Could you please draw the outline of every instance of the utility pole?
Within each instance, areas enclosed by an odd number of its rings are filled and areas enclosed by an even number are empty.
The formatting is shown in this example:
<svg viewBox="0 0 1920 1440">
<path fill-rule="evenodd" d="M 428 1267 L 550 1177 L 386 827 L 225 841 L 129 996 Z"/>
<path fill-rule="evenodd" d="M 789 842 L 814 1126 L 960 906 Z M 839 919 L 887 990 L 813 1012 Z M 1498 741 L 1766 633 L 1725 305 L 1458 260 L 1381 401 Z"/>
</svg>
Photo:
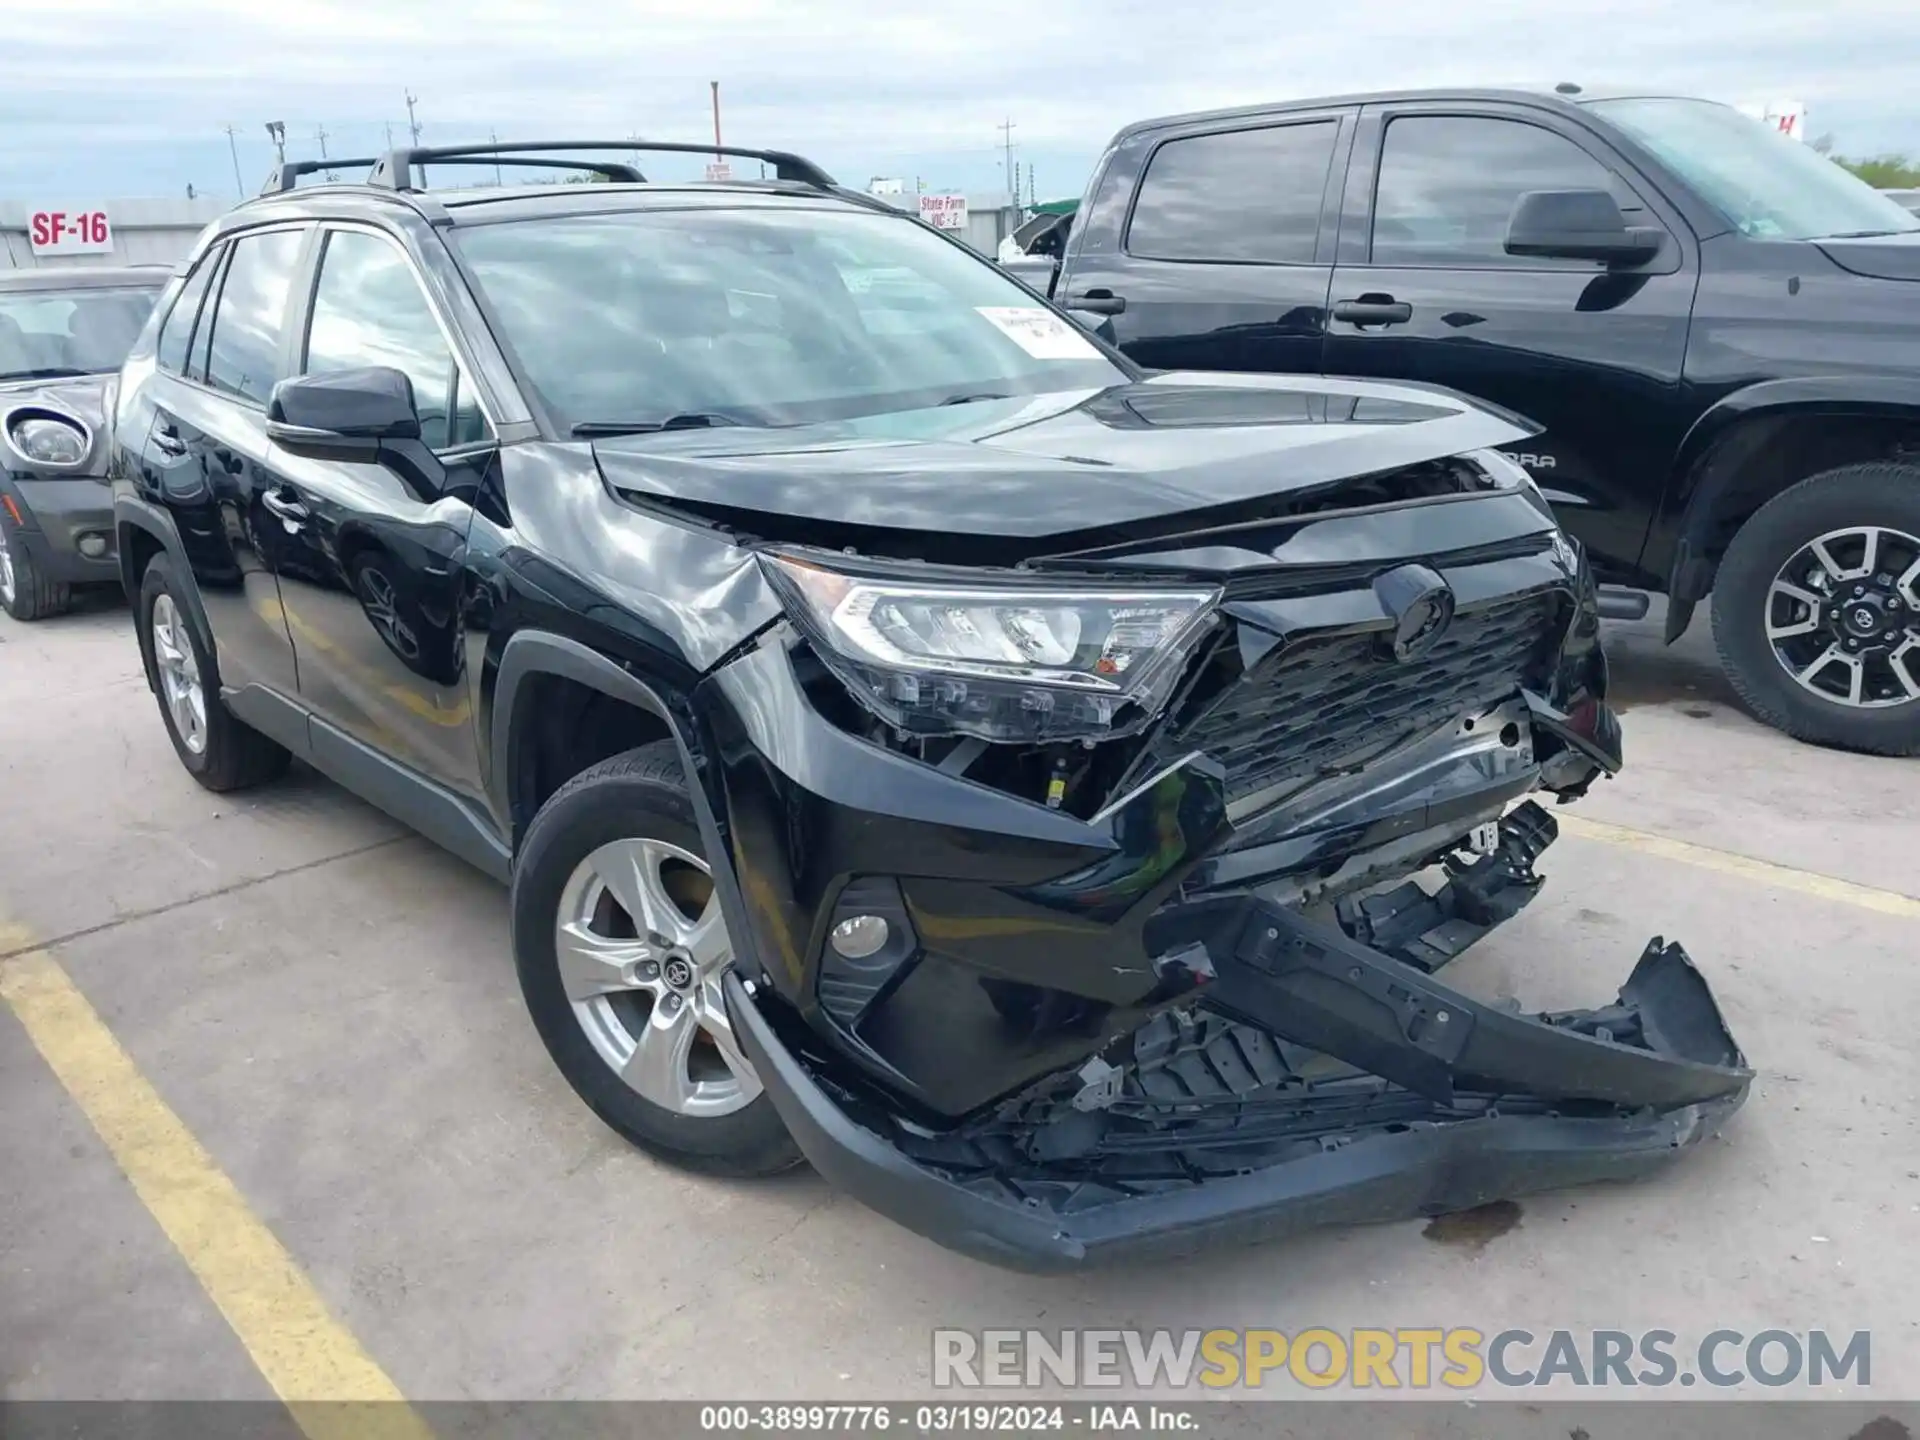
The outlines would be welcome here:
<svg viewBox="0 0 1920 1440">
<path fill-rule="evenodd" d="M 725 162 L 719 150 L 722 144 L 719 90 L 719 81 L 710 81 L 712 105 L 716 165 Z"/>
<path fill-rule="evenodd" d="M 1008 116 L 998 128 L 1002 131 L 1005 154 L 1005 176 L 1007 183 L 1010 209 L 1017 215 L 1019 208 L 1017 181 L 1014 169 L 1012 139 L 1012 133 L 1016 126 Z"/>
<path fill-rule="evenodd" d="M 500 164 L 496 157 L 495 167 L 496 179 L 496 185 L 503 187 L 504 183 Z M 499 143 L 497 131 L 490 129 L 490 140 L 496 147 Z"/>
<path fill-rule="evenodd" d="M 315 132 L 321 159 L 324 161 L 328 159 L 326 144 L 328 134 L 325 130 L 323 125 L 318 125 Z M 338 179 L 337 173 L 329 166 L 324 173 L 327 181 L 332 182 Z"/>
<path fill-rule="evenodd" d="M 415 107 L 418 99 L 411 91 L 403 91 L 409 118 L 408 122 L 413 144 L 419 146 L 421 129 L 416 117 Z"/>
<path fill-rule="evenodd" d="M 236 129 L 231 123 L 223 127 L 230 143 L 230 153 L 232 157 L 233 169 L 237 195 L 242 199 L 246 197 L 243 183 L 237 154 Z"/>
<path fill-rule="evenodd" d="M 393 148 L 392 123 L 389 121 L 384 123 L 386 142 L 386 147 L 390 152 Z"/>
</svg>

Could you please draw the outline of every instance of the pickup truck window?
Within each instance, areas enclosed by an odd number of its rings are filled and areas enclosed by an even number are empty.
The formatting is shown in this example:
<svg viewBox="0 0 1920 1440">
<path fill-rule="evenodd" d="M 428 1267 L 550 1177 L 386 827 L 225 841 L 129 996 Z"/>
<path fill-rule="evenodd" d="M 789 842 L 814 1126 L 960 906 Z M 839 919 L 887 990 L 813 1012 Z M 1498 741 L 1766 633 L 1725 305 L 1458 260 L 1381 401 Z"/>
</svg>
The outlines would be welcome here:
<svg viewBox="0 0 1920 1440">
<path fill-rule="evenodd" d="M 1591 264 L 1509 256 L 1503 248 L 1509 220 L 1520 195 L 1535 190 L 1611 189 L 1625 208 L 1638 205 L 1606 167 L 1565 137 L 1531 123 L 1490 117 L 1412 116 L 1393 119 L 1386 129 L 1376 190 L 1371 256 L 1374 265 L 1527 268 L 1592 268 Z"/>
<path fill-rule="evenodd" d="M 1126 240 L 1129 254 L 1146 259 L 1198 262 L 1309 264 L 1314 261 L 1324 190 L 1338 132 L 1338 121 L 1325 120 L 1197 136 L 1169 141 L 1155 151 L 1141 186 Z"/>
<path fill-rule="evenodd" d="M 1638 98 L 1592 102 L 1588 108 L 1644 143 L 1746 235 L 1763 239 L 1806 239 L 1920 231 L 1920 219 L 1807 145 L 1792 140 L 1726 105 L 1693 99 Z"/>
</svg>

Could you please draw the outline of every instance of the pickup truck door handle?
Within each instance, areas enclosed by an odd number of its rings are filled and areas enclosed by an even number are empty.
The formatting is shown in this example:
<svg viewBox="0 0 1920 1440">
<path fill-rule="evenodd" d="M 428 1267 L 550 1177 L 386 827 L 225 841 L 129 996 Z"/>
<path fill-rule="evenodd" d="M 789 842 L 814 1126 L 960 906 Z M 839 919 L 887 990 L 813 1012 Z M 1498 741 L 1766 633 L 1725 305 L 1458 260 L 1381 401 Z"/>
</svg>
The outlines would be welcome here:
<svg viewBox="0 0 1920 1440">
<path fill-rule="evenodd" d="M 269 489 L 261 493 L 261 503 L 268 512 L 279 518 L 291 533 L 297 533 L 306 520 L 310 518 L 311 512 L 295 498 L 283 490 Z"/>
<path fill-rule="evenodd" d="M 1064 308 L 1109 316 L 1124 313 L 1127 306 L 1126 298 L 1114 294 L 1110 289 L 1096 288 L 1075 296 L 1069 296 L 1064 302 Z"/>
<path fill-rule="evenodd" d="M 1368 294 L 1357 298 L 1335 302 L 1332 308 L 1333 319 L 1358 325 L 1406 323 L 1412 316 L 1412 306 L 1406 302 L 1398 302 L 1388 295 Z"/>
<path fill-rule="evenodd" d="M 153 437 L 153 447 L 161 453 L 170 457 L 177 458 L 184 456 L 187 452 L 187 446 L 181 438 L 178 431 L 171 422 L 161 421 L 156 426 Z"/>
</svg>

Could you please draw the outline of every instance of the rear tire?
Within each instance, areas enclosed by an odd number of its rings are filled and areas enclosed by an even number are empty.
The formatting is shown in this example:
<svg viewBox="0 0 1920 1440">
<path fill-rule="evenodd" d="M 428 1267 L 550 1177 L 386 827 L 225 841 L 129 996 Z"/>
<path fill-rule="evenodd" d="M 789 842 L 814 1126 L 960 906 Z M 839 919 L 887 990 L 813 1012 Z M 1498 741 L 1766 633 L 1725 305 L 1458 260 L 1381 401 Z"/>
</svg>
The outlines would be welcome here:
<svg viewBox="0 0 1920 1440">
<path fill-rule="evenodd" d="M 17 531 L 0 522 L 0 604 L 14 620 L 29 622 L 58 615 L 69 609 L 72 598 L 71 584 L 46 578 L 39 570 L 27 546 L 19 539 Z"/>
<path fill-rule="evenodd" d="M 610 758 L 577 775 L 548 799 L 530 826 L 515 866 L 511 903 L 514 956 L 527 1006 L 550 1056 L 573 1089 L 603 1121 L 632 1143 L 682 1168 L 731 1177 L 763 1176 L 793 1167 L 802 1157 L 730 1032 L 718 981 L 733 959 L 712 884 L 694 811 L 673 742 L 661 741 Z"/>
<path fill-rule="evenodd" d="M 292 758 L 286 749 L 233 716 L 221 699 L 215 657 L 203 642 L 184 597 L 187 593 L 167 555 L 161 552 L 151 560 L 144 575 L 136 609 L 137 630 L 143 661 L 169 735 L 182 765 L 207 790 L 222 793 L 249 788 L 281 776 Z"/>
<path fill-rule="evenodd" d="M 1717 648 L 1734 687 L 1758 719 L 1810 743 L 1890 756 L 1920 755 L 1920 573 L 1920 466 L 1870 461 L 1838 468 L 1804 479 L 1761 507 L 1736 534 L 1720 565 L 1711 602 Z"/>
</svg>

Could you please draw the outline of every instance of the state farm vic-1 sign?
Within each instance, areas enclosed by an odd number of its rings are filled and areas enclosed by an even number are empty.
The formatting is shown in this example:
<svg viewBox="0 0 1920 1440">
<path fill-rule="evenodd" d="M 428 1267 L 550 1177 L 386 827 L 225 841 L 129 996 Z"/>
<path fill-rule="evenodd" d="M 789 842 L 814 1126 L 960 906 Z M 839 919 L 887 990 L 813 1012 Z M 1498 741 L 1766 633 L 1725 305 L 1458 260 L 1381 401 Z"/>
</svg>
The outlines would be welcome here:
<svg viewBox="0 0 1920 1440">
<path fill-rule="evenodd" d="M 105 209 L 80 210 L 36 209 L 29 214 L 28 235 L 33 255 L 50 256 L 112 253 L 112 232 Z"/>
</svg>

